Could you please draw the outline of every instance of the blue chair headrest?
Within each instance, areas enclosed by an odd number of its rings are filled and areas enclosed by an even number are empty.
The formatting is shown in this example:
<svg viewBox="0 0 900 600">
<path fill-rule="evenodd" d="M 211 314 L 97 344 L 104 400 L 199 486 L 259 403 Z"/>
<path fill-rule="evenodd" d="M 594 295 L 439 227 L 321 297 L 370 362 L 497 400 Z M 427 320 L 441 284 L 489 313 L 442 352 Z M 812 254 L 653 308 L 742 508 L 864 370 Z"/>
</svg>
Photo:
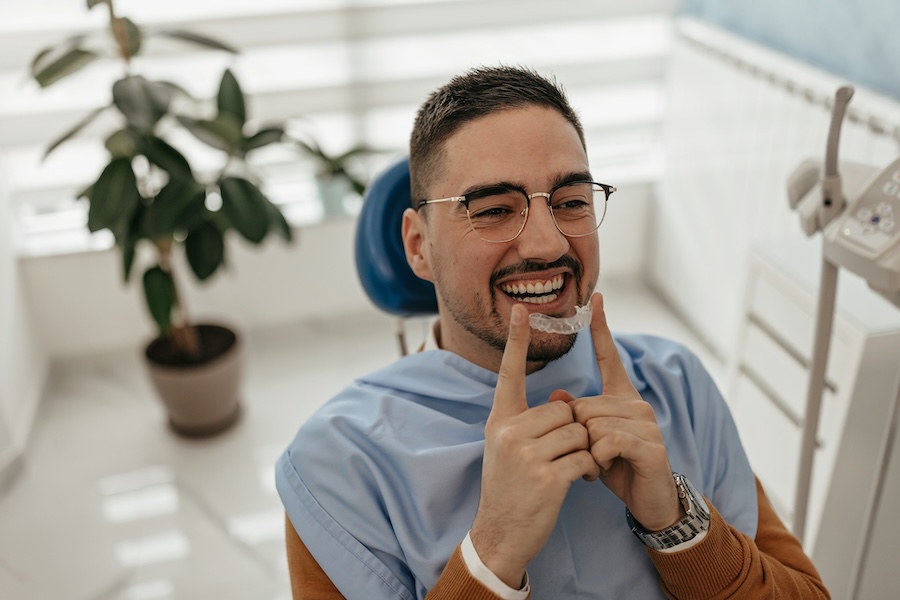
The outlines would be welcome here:
<svg viewBox="0 0 900 600">
<path fill-rule="evenodd" d="M 395 316 L 406 317 L 437 313 L 437 302 L 435 289 L 432 283 L 419 278 L 414 274 L 407 261 L 401 237 L 402 213 L 411 206 L 410 178 L 408 161 L 405 157 L 376 177 L 366 190 L 362 209 L 358 219 L 355 243 L 355 258 L 357 271 L 361 284 L 372 302 L 379 308 Z"/>
</svg>

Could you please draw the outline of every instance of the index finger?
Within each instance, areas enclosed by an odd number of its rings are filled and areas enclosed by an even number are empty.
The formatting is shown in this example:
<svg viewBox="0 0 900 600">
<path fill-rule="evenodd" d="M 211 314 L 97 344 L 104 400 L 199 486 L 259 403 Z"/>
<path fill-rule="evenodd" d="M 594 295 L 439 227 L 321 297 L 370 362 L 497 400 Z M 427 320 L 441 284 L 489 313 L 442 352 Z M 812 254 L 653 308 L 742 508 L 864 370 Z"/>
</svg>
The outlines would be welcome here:
<svg viewBox="0 0 900 600">
<path fill-rule="evenodd" d="M 590 325 L 591 329 L 596 359 L 600 370 L 603 386 L 603 394 L 631 389 L 632 385 L 621 359 L 606 320 L 603 298 L 600 293 L 594 293 L 591 298 L 592 317 Z"/>
<path fill-rule="evenodd" d="M 510 327 L 507 341 L 501 362 L 491 415 L 506 416 L 513 416 L 525 411 L 527 407 L 525 380 L 525 376 L 527 356 L 530 339 L 530 327 L 527 310 L 523 306 L 513 305 L 510 315 Z"/>
</svg>

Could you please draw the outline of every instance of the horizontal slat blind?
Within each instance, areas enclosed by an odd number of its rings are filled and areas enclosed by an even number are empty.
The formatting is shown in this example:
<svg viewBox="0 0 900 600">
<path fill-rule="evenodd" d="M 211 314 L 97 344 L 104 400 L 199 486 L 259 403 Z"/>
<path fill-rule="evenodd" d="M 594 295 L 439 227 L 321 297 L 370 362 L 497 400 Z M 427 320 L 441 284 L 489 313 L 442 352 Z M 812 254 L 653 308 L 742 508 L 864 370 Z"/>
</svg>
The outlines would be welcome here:
<svg viewBox="0 0 900 600">
<path fill-rule="evenodd" d="M 371 175 L 405 150 L 415 109 L 430 91 L 453 75 L 480 64 L 522 64 L 557 77 L 566 87 L 586 126 L 594 175 L 613 184 L 654 180 L 660 171 L 660 125 L 663 114 L 662 72 L 671 41 L 672 0 L 640 0 L 624 3 L 607 0 L 571 0 L 561 3 L 527 0 L 375 0 L 298 2 L 286 0 L 195 2 L 158 0 L 154 3 L 118 0 L 117 11 L 146 27 L 185 28 L 220 38 L 242 49 L 238 56 L 194 49 L 179 43 L 151 40 L 135 69 L 149 77 L 166 77 L 200 97 L 212 96 L 223 66 L 232 67 L 249 97 L 253 120 L 289 119 L 292 130 L 310 132 L 330 151 L 339 151 L 361 141 L 384 151 L 364 166 Z M 110 239 L 85 233 L 85 204 L 74 199 L 75 192 L 95 178 L 106 158 L 101 137 L 112 129 L 113 119 L 100 119 L 44 161 L 40 158 L 47 143 L 92 110 L 109 102 L 111 83 L 121 75 L 116 62 L 97 63 L 43 91 L 27 78 L 27 64 L 39 49 L 71 35 L 103 27 L 101 7 L 89 13 L 80 0 L 32 0 L 17 6 L 0 5 L 0 162 L 14 203 L 22 255 L 36 255 L 108 247 Z M 313 181 L 313 165 L 291 152 L 269 150 L 257 157 L 269 192 L 295 225 L 314 223 L 323 217 Z M 175 135 L 171 141 L 210 169 L 215 163 L 195 141 Z"/>
</svg>

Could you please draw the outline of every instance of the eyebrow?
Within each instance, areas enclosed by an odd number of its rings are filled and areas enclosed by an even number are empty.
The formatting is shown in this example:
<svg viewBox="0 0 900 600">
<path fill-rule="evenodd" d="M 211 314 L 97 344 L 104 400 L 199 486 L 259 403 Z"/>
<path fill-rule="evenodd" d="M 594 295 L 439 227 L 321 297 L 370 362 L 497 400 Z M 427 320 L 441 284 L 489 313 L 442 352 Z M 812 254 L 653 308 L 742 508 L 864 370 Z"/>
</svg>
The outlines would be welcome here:
<svg viewBox="0 0 900 600">
<path fill-rule="evenodd" d="M 495 193 L 514 190 L 527 194 L 526 188 L 525 184 L 508 181 L 500 181 L 487 184 L 476 184 L 466 189 L 460 196 L 470 197 L 471 196 L 478 197 Z M 583 171 L 578 171 L 558 175 L 553 179 L 551 187 L 549 191 L 569 183 L 577 182 L 592 181 L 592 176 L 589 172 Z"/>
</svg>

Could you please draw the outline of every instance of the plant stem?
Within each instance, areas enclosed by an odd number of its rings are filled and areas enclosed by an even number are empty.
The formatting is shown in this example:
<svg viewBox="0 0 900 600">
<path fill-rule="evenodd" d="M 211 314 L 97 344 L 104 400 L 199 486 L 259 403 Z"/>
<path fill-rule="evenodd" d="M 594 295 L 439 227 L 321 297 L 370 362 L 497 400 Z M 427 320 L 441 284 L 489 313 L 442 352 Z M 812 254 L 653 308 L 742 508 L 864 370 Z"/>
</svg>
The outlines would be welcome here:
<svg viewBox="0 0 900 600">
<path fill-rule="evenodd" d="M 130 75 L 131 58 L 127 36 L 124 25 L 124 21 L 116 16 L 114 6 L 114 0 L 108 0 L 107 2 L 111 31 L 113 35 L 124 63 L 126 75 Z"/>
<path fill-rule="evenodd" d="M 174 286 L 175 302 L 175 308 L 171 325 L 170 335 L 174 344 L 182 354 L 192 359 L 198 359 L 201 353 L 199 336 L 196 329 L 191 323 L 181 301 L 181 295 L 179 291 L 179 285 L 172 267 L 172 239 L 167 238 L 157 240 L 155 244 L 157 249 L 160 267 L 170 274 Z"/>
</svg>

